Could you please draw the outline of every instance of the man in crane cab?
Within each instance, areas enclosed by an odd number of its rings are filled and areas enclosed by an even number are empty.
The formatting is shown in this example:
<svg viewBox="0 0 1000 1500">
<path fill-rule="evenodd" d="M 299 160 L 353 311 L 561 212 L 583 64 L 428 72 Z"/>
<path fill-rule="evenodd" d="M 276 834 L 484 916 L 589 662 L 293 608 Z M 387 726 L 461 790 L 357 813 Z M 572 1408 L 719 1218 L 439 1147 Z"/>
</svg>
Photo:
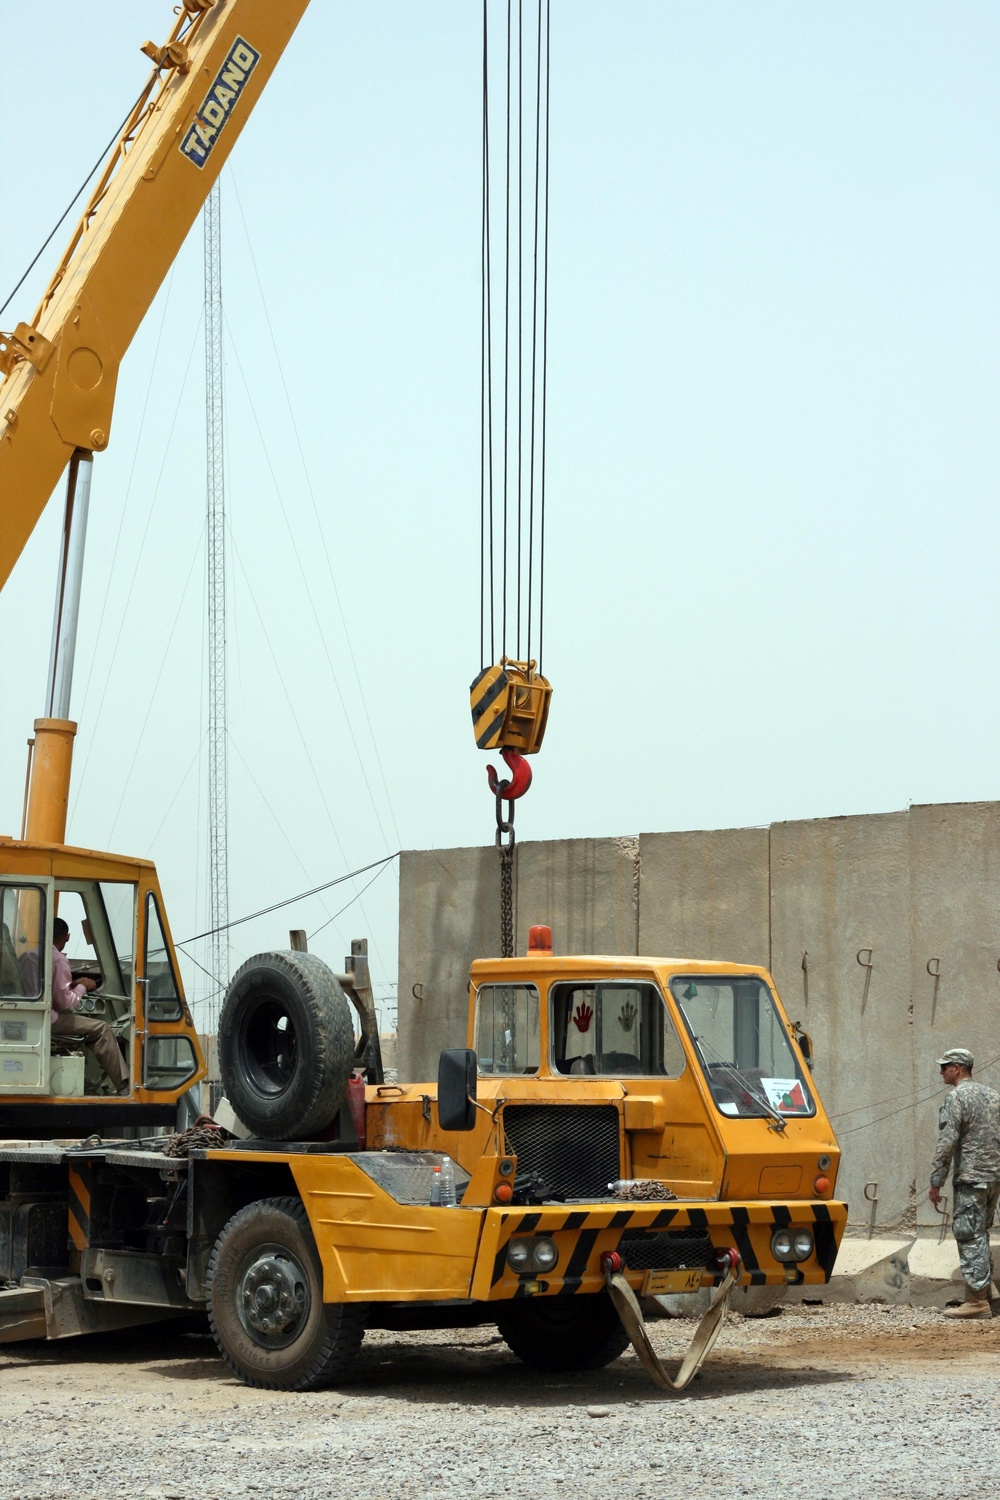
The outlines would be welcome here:
<svg viewBox="0 0 1000 1500">
<path fill-rule="evenodd" d="M 74 982 L 69 962 L 63 953 L 69 938 L 69 927 L 63 918 L 55 917 L 53 924 L 53 963 L 51 1036 L 55 1038 L 71 1036 L 80 1038 L 93 1053 L 119 1095 L 129 1094 L 130 1085 L 125 1073 L 123 1058 L 114 1034 L 107 1022 L 95 1016 L 82 1015 L 77 1008 L 84 995 L 98 986 L 98 981 L 85 976 Z"/>
</svg>

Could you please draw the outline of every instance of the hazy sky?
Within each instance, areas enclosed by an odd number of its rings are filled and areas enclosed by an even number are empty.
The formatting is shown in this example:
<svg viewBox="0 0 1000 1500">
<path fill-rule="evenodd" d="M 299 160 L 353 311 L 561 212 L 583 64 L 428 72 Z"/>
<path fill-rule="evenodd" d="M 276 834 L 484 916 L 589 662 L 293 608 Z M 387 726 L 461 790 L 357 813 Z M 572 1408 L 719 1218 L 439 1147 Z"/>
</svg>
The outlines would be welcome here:
<svg viewBox="0 0 1000 1500">
<path fill-rule="evenodd" d="M 736 825 L 996 797 L 1000 172 L 1000 10 L 988 3 L 553 3 L 546 669 L 555 686 L 548 736 L 516 825 L 522 840 Z M 493 843 L 493 809 L 468 715 L 467 686 L 478 668 L 481 7 L 476 3 L 314 0 L 223 175 L 230 530 L 230 912 L 236 918 L 399 849 Z M 73 713 L 80 722 L 69 840 L 156 858 L 177 940 L 207 927 L 204 455 L 201 226 L 195 228 L 123 365 L 111 445 L 96 465 Z M 0 8 L 0 60 L 13 86 L 0 93 L 0 302 L 5 298 L 124 115 L 147 73 L 139 44 L 168 34 L 167 0 L 10 0 Z M 5 662 L 0 747 L 4 830 L 19 829 L 26 736 L 43 707 L 62 490 L 0 597 Z M 396 872 L 393 866 L 312 944 L 338 968 L 352 936 L 369 935 L 378 992 L 390 1005 L 396 970 Z M 234 930 L 233 962 L 327 922 L 365 880 Z M 1 323 L 27 319 L 68 235 L 64 229 Z M 185 977 L 196 1000 L 207 983 L 190 964 Z"/>
</svg>

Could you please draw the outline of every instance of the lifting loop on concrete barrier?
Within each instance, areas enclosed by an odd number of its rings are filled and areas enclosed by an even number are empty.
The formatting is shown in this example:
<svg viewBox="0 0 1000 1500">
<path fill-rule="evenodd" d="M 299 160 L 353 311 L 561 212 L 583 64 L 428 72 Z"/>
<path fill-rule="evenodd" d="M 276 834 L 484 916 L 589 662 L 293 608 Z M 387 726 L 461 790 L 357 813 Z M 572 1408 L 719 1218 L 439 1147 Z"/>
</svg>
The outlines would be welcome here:
<svg viewBox="0 0 1000 1500">
<path fill-rule="evenodd" d="M 875 1233 L 877 1209 L 879 1200 L 878 1195 L 878 1181 L 870 1181 L 864 1185 L 863 1193 L 865 1200 L 871 1204 L 868 1237 L 869 1241 L 873 1238 Z"/>
<path fill-rule="evenodd" d="M 689 1385 L 714 1345 L 721 1331 L 737 1281 L 738 1262 L 731 1263 L 707 1311 L 699 1323 L 675 1379 L 667 1373 L 650 1342 L 639 1303 L 624 1276 L 610 1266 L 605 1268 L 605 1278 L 608 1291 L 640 1361 L 656 1385 L 662 1389 L 681 1392 Z"/>
</svg>

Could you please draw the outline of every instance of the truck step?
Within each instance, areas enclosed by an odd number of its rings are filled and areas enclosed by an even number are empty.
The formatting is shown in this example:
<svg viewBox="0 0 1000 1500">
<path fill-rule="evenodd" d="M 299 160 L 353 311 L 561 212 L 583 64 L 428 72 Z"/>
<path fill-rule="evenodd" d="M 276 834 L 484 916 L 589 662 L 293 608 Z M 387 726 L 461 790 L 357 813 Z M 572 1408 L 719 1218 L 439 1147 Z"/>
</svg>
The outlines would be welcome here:
<svg viewBox="0 0 1000 1500">
<path fill-rule="evenodd" d="M 47 1334 L 46 1312 L 44 1290 L 39 1287 L 23 1287 L 17 1286 L 0 1291 L 0 1343 L 9 1343 L 30 1339 L 45 1338 Z"/>
</svg>

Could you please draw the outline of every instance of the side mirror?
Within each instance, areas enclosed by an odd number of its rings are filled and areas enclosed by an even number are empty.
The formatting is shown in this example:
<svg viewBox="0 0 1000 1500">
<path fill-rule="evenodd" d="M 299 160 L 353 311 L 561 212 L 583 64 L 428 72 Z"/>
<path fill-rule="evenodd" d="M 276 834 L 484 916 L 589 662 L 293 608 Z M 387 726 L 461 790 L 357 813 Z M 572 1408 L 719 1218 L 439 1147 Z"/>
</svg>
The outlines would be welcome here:
<svg viewBox="0 0 1000 1500">
<path fill-rule="evenodd" d="M 813 1047 L 810 1035 L 802 1028 L 798 1022 L 792 1022 L 793 1033 L 802 1053 L 807 1066 L 812 1070 L 813 1064 Z"/>
<path fill-rule="evenodd" d="M 468 1049 L 447 1049 L 440 1054 L 438 1078 L 438 1118 L 441 1129 L 451 1131 L 467 1131 L 473 1128 L 476 1110 L 475 1104 L 477 1083 L 477 1059 L 475 1051 Z"/>
</svg>

